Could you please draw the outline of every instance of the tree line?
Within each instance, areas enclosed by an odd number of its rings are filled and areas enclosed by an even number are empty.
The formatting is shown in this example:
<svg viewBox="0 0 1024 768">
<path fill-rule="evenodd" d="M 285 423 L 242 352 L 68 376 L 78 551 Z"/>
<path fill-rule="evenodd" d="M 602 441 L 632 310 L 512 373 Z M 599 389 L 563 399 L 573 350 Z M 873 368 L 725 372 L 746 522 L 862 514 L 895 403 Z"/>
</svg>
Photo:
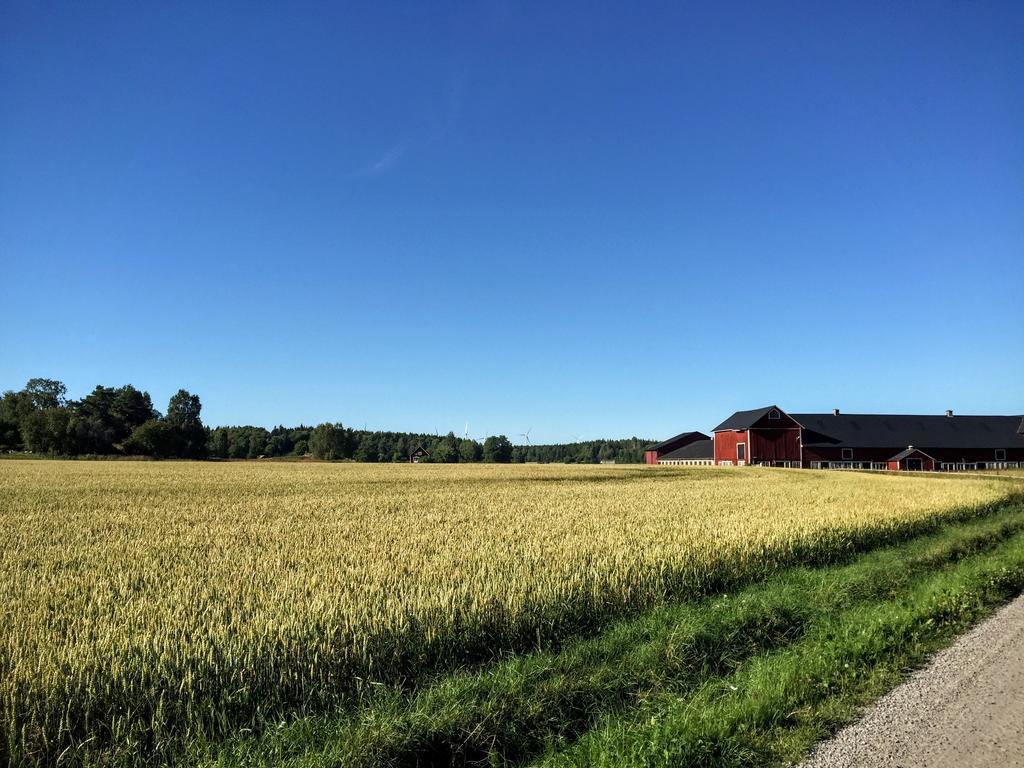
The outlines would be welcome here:
<svg viewBox="0 0 1024 768">
<path fill-rule="evenodd" d="M 155 409 L 149 394 L 130 385 L 117 388 L 98 386 L 82 400 L 68 400 L 64 383 L 53 379 L 35 378 L 29 380 L 21 391 L 5 391 L 0 399 L 0 449 L 59 455 L 145 455 L 160 458 L 203 458 L 206 454 L 207 431 L 200 418 L 201 405 L 199 398 L 183 389 L 171 397 L 164 415 Z"/>
<path fill-rule="evenodd" d="M 157 458 L 182 458 L 245 459 L 290 457 L 369 462 L 408 462 L 415 453 L 419 461 L 434 463 L 510 463 L 533 462 L 597 463 L 603 461 L 622 463 L 642 463 L 646 442 L 635 437 L 627 440 L 596 440 L 567 444 L 514 446 L 505 435 L 494 435 L 480 441 L 456 436 L 452 431 L 443 436 L 419 433 L 358 430 L 336 423 L 291 427 L 222 426 L 210 429 L 202 423 L 200 397 L 182 389 L 170 398 L 165 415 L 154 409 L 150 394 L 129 384 L 116 388 L 99 385 L 82 400 L 68 400 L 65 384 L 54 379 L 33 378 L 20 391 L 6 390 L 0 398 L 0 451 L 72 456 L 147 456 Z"/>
</svg>

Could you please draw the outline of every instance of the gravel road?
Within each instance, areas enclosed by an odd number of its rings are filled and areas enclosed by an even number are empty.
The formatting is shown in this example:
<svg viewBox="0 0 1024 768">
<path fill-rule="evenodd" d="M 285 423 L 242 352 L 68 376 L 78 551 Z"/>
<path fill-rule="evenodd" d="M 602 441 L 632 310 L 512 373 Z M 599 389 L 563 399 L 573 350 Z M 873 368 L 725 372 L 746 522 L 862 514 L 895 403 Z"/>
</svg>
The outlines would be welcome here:
<svg viewBox="0 0 1024 768">
<path fill-rule="evenodd" d="M 801 768 L 864 768 L 883 766 L 890 768 L 1005 768 L 1024 765 L 1024 595 L 935 655 L 930 664 L 871 706 L 862 720 L 840 731 L 834 738 L 820 745 Z"/>
</svg>

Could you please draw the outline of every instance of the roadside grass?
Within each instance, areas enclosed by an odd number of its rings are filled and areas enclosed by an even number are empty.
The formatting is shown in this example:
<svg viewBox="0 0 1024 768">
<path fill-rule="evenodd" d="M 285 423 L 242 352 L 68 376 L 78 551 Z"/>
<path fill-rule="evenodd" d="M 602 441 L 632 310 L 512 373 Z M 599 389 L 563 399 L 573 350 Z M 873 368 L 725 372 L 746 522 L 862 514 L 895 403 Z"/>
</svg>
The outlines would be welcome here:
<svg viewBox="0 0 1024 768">
<path fill-rule="evenodd" d="M 357 707 L 267 725 L 261 733 L 193 745 L 182 761 L 210 766 L 374 766 L 525 765 L 536 759 L 545 765 L 777 765 L 798 759 L 817 740 L 854 716 L 858 706 L 880 694 L 932 651 L 1024 587 L 1024 504 L 1017 500 L 989 515 L 956 523 L 905 542 L 850 557 L 848 564 L 792 568 L 727 595 L 664 605 L 557 648 L 516 656 L 470 671 L 439 674 L 412 691 L 366 682 L 359 691 Z"/>
<path fill-rule="evenodd" d="M 905 673 L 1024 588 L 1024 535 L 1018 534 L 987 552 L 949 563 L 927 577 L 916 579 L 887 599 L 866 602 L 823 617 L 795 644 L 750 659 L 731 675 L 706 681 L 694 694 L 683 697 L 658 695 L 633 711 L 610 714 L 568 749 L 551 749 L 535 766 L 718 766 L 793 765 L 806 755 L 815 743 L 855 718 L 859 709 L 902 680 Z"/>
</svg>

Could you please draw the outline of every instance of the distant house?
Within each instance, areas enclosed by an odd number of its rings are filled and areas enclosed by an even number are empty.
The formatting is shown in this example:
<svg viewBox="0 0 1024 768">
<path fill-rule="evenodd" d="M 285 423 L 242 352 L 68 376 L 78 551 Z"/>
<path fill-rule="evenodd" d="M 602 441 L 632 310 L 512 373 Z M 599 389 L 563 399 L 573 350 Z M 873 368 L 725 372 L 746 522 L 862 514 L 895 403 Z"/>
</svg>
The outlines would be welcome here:
<svg viewBox="0 0 1024 768">
<path fill-rule="evenodd" d="M 659 459 L 669 453 L 701 440 L 710 440 L 709 436 L 700 432 L 694 431 L 679 434 L 660 443 L 649 446 L 645 449 L 645 464 L 655 464 L 659 463 Z"/>
<path fill-rule="evenodd" d="M 418 463 L 422 460 L 429 458 L 430 455 L 421 443 L 409 453 L 409 461 L 412 463 Z"/>
</svg>

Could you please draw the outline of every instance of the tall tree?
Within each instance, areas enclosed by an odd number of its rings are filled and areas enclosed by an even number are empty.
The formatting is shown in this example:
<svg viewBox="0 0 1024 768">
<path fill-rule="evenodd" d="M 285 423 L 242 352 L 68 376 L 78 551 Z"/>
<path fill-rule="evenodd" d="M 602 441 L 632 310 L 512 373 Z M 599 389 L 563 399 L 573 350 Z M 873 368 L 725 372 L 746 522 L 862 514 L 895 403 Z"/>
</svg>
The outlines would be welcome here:
<svg viewBox="0 0 1024 768">
<path fill-rule="evenodd" d="M 7 450 L 14 450 L 22 448 L 22 439 L 20 426 L 24 415 L 29 410 L 25 401 L 24 393 L 7 390 L 0 397 L 0 448 Z"/>
<path fill-rule="evenodd" d="M 453 432 L 449 432 L 446 436 L 438 441 L 431 452 L 431 461 L 439 463 L 453 463 L 459 461 L 458 440 Z"/>
<path fill-rule="evenodd" d="M 71 454 L 76 452 L 74 428 L 70 412 L 66 408 L 55 407 L 34 410 L 21 424 L 21 433 L 25 448 L 34 453 Z"/>
<path fill-rule="evenodd" d="M 218 458 L 229 458 L 229 428 L 225 427 L 219 427 L 211 431 L 208 441 L 208 454 L 213 457 Z"/>
<path fill-rule="evenodd" d="M 228 450 L 228 458 L 241 459 L 248 457 L 249 443 L 249 437 L 247 429 L 243 427 L 233 427 L 228 430 L 229 437 Z"/>
<path fill-rule="evenodd" d="M 115 390 L 111 412 L 124 433 L 128 434 L 137 427 L 149 420 L 155 418 L 159 418 L 159 413 L 154 409 L 149 392 L 137 390 L 134 386 L 127 384 Z"/>
<path fill-rule="evenodd" d="M 361 439 L 353 457 L 356 461 L 363 462 L 378 462 L 380 456 L 376 438 L 367 432 Z"/>
<path fill-rule="evenodd" d="M 63 417 L 53 412 L 63 411 L 66 405 L 66 386 L 61 382 L 53 379 L 33 378 L 28 381 L 23 389 L 17 392 L 7 391 L 0 400 L 0 425 L 8 436 L 5 440 L 12 447 L 21 447 L 34 452 L 63 452 L 69 449 L 73 451 L 74 446 L 68 442 L 69 433 L 73 434 Z M 60 430 L 59 435 L 52 430 Z"/>
<path fill-rule="evenodd" d="M 348 443 L 346 432 L 343 426 L 339 423 L 335 424 L 325 423 L 314 428 L 309 439 L 309 451 L 315 458 L 327 460 L 334 460 L 346 458 Z"/>
<path fill-rule="evenodd" d="M 24 391 L 28 397 L 33 408 L 38 410 L 52 408 L 62 408 L 66 403 L 66 387 L 61 381 L 43 378 L 31 378 L 26 384 Z"/>
<path fill-rule="evenodd" d="M 460 442 L 459 452 L 460 462 L 466 463 L 477 462 L 481 460 L 482 454 L 482 447 L 477 441 L 469 439 L 465 439 Z"/>
<path fill-rule="evenodd" d="M 141 391 L 129 384 L 116 389 L 99 385 L 88 396 L 71 405 L 75 415 L 78 451 L 92 453 L 111 453 L 139 426 L 149 420 L 160 416 L 153 407 L 149 394 Z"/>
<path fill-rule="evenodd" d="M 180 388 L 170 399 L 165 420 L 178 431 L 182 439 L 182 456 L 190 458 L 199 458 L 205 455 L 207 434 L 200 417 L 201 407 L 200 397 Z"/>
<path fill-rule="evenodd" d="M 504 435 L 491 436 L 486 439 L 483 446 L 483 458 L 485 462 L 500 463 L 509 463 L 512 457 L 513 447 L 508 438 Z"/>
<path fill-rule="evenodd" d="M 7 418 L 5 414 L 0 414 L 0 450 L 5 451 L 13 451 L 22 448 L 21 436 L 17 421 Z"/>
<path fill-rule="evenodd" d="M 247 458 L 253 459 L 265 455 L 267 440 L 269 436 L 265 429 L 261 428 L 253 428 L 249 434 L 249 445 Z"/>
<path fill-rule="evenodd" d="M 176 427 L 165 419 L 151 419 L 135 429 L 124 444 L 124 451 L 131 455 L 151 456 L 157 458 L 170 458 L 182 456 L 185 452 L 181 430 Z"/>
</svg>

